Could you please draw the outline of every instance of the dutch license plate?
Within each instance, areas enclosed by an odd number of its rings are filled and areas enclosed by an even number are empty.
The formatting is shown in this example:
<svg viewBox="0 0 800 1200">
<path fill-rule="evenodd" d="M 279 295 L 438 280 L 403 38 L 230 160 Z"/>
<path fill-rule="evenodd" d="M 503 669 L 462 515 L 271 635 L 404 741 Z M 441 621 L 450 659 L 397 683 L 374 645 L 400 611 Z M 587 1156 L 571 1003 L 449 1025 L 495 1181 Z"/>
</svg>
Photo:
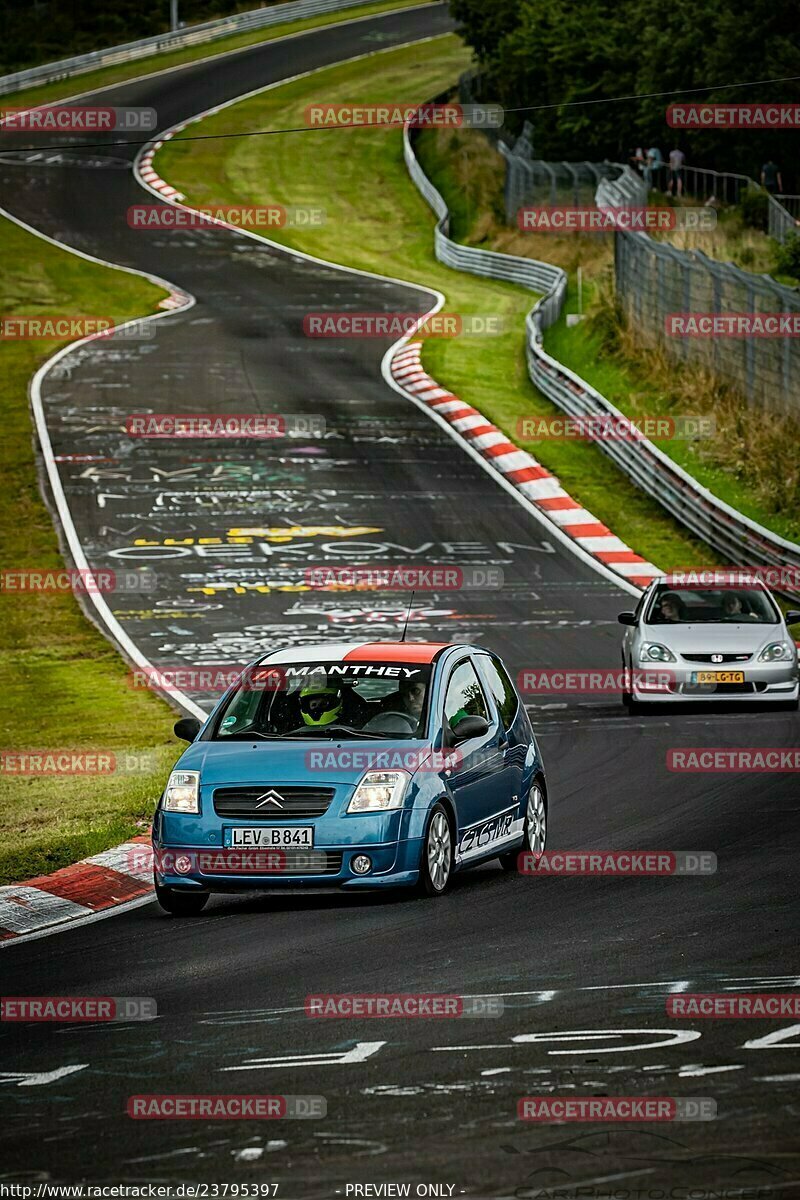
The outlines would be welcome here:
<svg viewBox="0 0 800 1200">
<path fill-rule="evenodd" d="M 702 684 L 710 684 L 715 683 L 730 684 L 745 683 L 744 671 L 698 671 L 691 674 L 691 683 Z"/>
<path fill-rule="evenodd" d="M 270 849 L 312 848 L 314 843 L 314 826 L 270 826 L 268 827 L 225 827 L 224 832 L 224 848 Z"/>
</svg>

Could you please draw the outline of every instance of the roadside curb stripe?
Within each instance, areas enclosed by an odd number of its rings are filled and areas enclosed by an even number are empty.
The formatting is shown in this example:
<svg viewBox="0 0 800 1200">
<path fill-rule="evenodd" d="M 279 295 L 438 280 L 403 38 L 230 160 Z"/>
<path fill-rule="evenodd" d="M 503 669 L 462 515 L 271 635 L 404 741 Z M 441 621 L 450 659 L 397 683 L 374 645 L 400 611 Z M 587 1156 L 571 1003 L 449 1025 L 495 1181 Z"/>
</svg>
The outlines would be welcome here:
<svg viewBox="0 0 800 1200">
<path fill-rule="evenodd" d="M 20 883 L 0 887 L 0 941 L 7 941 L 19 936 L 101 911 L 146 895 L 152 891 L 152 867 L 149 835 L 143 835 L 47 875 L 33 878 Z"/>
<path fill-rule="evenodd" d="M 663 572 L 632 550 L 603 523 L 570 496 L 560 485 L 559 480 L 528 453 L 509 441 L 508 437 L 477 410 L 443 388 L 423 369 L 421 361 L 422 342 L 411 342 L 401 345 L 391 359 L 390 369 L 395 383 L 413 398 L 426 404 L 449 424 L 455 432 L 511 483 L 554 524 L 586 552 L 632 584 L 643 588 Z"/>
</svg>

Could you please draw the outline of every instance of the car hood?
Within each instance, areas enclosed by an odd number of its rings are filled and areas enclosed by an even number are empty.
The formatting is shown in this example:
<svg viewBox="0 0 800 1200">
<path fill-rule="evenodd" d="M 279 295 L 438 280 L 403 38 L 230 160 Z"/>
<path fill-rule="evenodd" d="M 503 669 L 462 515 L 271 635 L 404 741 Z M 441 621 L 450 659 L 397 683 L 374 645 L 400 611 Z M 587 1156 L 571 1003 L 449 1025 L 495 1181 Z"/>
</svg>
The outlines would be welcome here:
<svg viewBox="0 0 800 1200">
<path fill-rule="evenodd" d="M 368 769 L 404 769 L 412 773 L 431 756 L 432 748 L 430 742 L 405 740 L 344 739 L 340 740 L 303 738 L 283 741 L 248 740 L 224 741 L 197 741 L 189 747 L 176 765 L 181 769 L 201 771 L 201 785 L 294 784 L 356 784 Z"/>
<path fill-rule="evenodd" d="M 756 653 L 767 643 L 782 640 L 791 640 L 779 624 L 727 623 L 708 623 L 666 625 L 662 624 L 642 626 L 642 639 L 650 641 L 659 642 L 682 654 L 701 653 Z"/>
</svg>

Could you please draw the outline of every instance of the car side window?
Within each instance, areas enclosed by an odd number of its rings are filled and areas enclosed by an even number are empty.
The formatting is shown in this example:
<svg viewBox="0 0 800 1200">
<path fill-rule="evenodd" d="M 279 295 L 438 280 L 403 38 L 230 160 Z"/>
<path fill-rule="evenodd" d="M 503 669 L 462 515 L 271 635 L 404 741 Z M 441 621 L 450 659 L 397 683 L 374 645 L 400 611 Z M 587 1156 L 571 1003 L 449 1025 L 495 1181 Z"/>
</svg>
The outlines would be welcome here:
<svg viewBox="0 0 800 1200">
<path fill-rule="evenodd" d="M 482 689 L 473 665 L 469 659 L 461 661 L 452 673 L 447 688 L 444 705 L 445 717 L 453 730 L 464 717 L 474 715 L 480 716 L 489 721 L 489 716 Z"/>
<path fill-rule="evenodd" d="M 512 725 L 518 709 L 519 699 L 511 681 L 505 669 L 498 659 L 493 656 L 482 655 L 481 660 L 484 676 L 487 681 L 495 702 L 504 730 L 508 731 Z"/>
</svg>

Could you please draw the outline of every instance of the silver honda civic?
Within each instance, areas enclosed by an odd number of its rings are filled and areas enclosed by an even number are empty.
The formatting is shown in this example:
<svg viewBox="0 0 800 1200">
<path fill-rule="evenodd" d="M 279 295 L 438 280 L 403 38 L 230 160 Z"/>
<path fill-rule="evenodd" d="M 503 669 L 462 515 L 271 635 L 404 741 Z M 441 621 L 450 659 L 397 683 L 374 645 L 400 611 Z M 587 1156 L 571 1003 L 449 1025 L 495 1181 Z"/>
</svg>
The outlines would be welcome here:
<svg viewBox="0 0 800 1200">
<path fill-rule="evenodd" d="M 656 578 L 643 593 L 635 612 L 621 612 L 618 619 L 625 628 L 622 647 L 623 703 L 631 709 L 648 703 L 715 702 L 762 702 L 797 709 L 800 694 L 798 648 L 788 627 L 800 621 L 800 611 L 782 612 L 765 586 L 758 580 L 708 585 L 682 582 L 676 585 L 667 577 Z"/>
</svg>

